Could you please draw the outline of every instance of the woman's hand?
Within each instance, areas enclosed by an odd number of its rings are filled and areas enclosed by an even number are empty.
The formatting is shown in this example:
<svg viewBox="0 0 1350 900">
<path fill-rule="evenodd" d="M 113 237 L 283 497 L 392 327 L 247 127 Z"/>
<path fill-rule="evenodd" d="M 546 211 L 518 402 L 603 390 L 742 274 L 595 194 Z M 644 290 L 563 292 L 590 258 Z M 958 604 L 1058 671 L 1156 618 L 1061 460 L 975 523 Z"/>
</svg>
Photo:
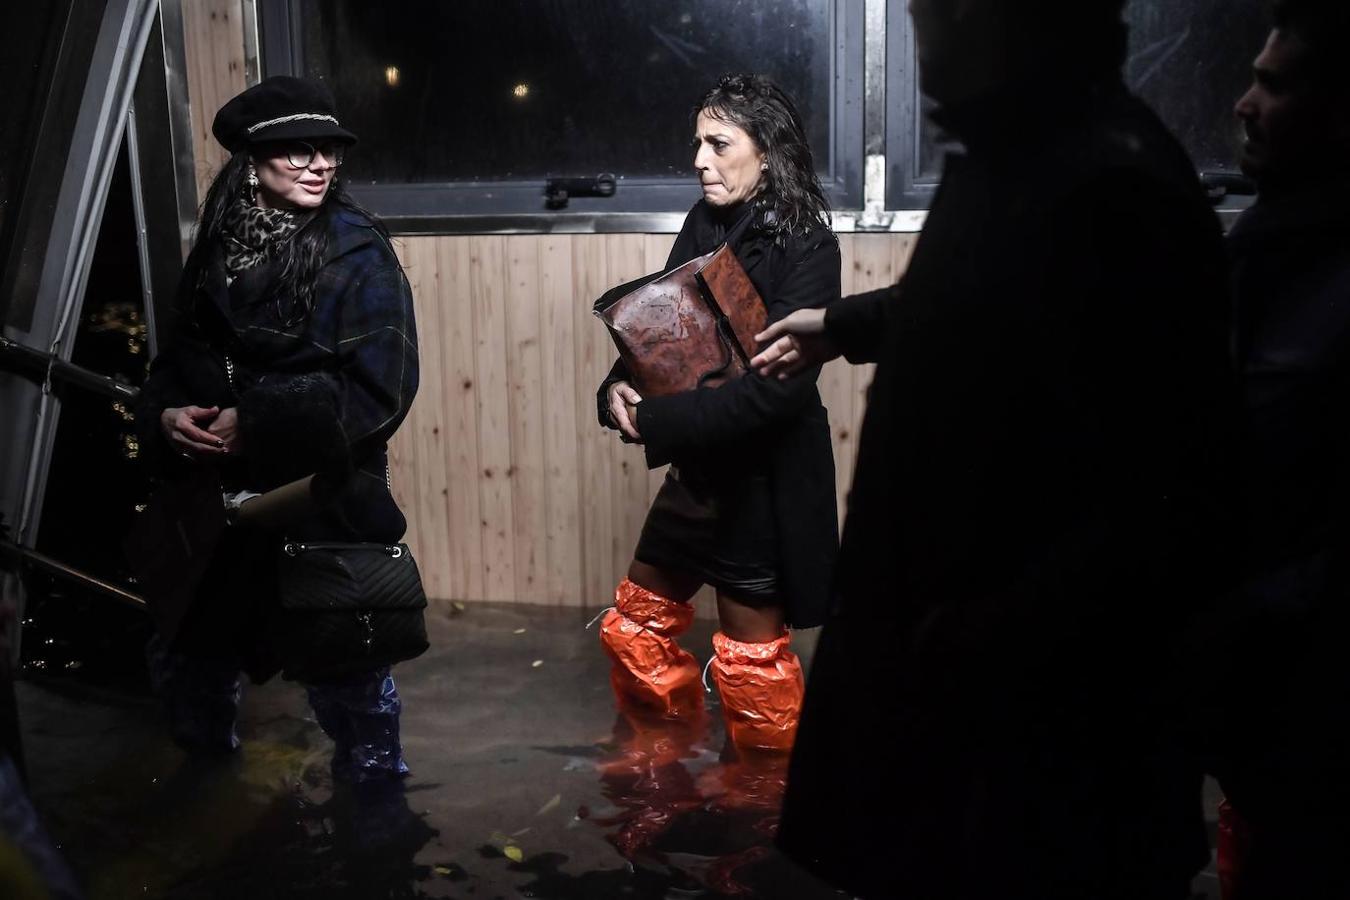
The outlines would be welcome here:
<svg viewBox="0 0 1350 900">
<path fill-rule="evenodd" d="M 840 351 L 825 333 L 825 309 L 800 309 L 771 325 L 754 337 L 757 342 L 768 345 L 750 361 L 752 366 L 761 376 L 776 375 L 781 380 L 812 366 L 821 365 L 841 355 Z"/>
<path fill-rule="evenodd" d="M 636 406 L 643 400 L 636 390 L 626 381 L 619 381 L 610 385 L 607 391 L 608 413 L 615 426 L 626 436 L 634 441 L 640 442 L 641 438 L 636 428 Z"/>
<path fill-rule="evenodd" d="M 224 442 L 225 453 L 236 454 L 240 451 L 237 408 L 231 407 L 220 411 L 214 420 L 207 429 L 207 433 Z"/>
<path fill-rule="evenodd" d="M 199 423 L 212 421 L 220 415 L 219 407 L 206 408 L 195 406 L 167 408 L 161 413 L 160 423 L 162 431 L 171 446 L 182 455 L 189 458 L 218 456 L 226 453 L 225 440 L 201 428 Z"/>
</svg>

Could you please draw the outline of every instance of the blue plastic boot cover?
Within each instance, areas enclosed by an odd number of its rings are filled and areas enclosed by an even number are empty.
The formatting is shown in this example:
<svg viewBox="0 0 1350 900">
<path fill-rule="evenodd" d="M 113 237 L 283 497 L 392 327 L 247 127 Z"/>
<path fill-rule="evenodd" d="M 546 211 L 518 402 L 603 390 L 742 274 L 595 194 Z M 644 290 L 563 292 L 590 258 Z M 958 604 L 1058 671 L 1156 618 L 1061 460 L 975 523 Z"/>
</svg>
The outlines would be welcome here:
<svg viewBox="0 0 1350 900">
<path fill-rule="evenodd" d="M 335 781 L 362 782 L 407 775 L 410 771 L 404 760 L 399 735 L 400 699 L 388 666 L 339 681 L 306 685 L 309 701 L 323 730 L 335 743 L 332 770 Z"/>
</svg>

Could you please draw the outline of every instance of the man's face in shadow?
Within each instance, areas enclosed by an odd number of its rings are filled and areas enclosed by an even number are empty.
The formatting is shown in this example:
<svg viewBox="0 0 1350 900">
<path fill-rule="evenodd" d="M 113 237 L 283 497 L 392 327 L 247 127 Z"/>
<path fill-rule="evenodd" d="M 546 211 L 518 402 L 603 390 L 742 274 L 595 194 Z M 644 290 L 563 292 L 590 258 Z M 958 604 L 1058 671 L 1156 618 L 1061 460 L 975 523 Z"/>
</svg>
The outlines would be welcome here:
<svg viewBox="0 0 1350 900">
<path fill-rule="evenodd" d="M 1241 169 L 1264 186 L 1335 174 L 1325 170 L 1330 165 L 1341 167 L 1350 145 L 1350 117 L 1344 108 L 1344 103 L 1328 85 L 1319 84 L 1309 60 L 1310 50 L 1296 31 L 1274 29 L 1253 65 L 1253 84 L 1235 105 L 1235 114 L 1242 122 L 1246 137 L 1241 156 Z"/>
<path fill-rule="evenodd" d="M 910 0 L 909 8 L 915 30 L 921 90 L 940 104 L 958 103 L 991 91 L 1013 74 L 1006 39 L 1005 20 L 1009 3 L 998 0 Z"/>
</svg>

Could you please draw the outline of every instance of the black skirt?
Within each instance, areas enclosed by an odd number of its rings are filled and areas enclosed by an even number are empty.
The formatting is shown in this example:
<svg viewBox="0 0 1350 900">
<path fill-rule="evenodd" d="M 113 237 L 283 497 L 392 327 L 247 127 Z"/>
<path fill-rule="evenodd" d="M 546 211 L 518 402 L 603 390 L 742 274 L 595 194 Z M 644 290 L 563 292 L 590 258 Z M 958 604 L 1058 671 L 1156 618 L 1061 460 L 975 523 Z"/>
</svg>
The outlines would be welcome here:
<svg viewBox="0 0 1350 900">
<path fill-rule="evenodd" d="M 777 545 L 770 479 L 767 474 L 739 472 L 735 476 L 716 478 L 672 466 L 648 513 L 634 555 L 636 559 L 654 567 L 693 574 L 722 593 L 751 605 L 762 606 L 778 604 L 778 580 Z"/>
</svg>

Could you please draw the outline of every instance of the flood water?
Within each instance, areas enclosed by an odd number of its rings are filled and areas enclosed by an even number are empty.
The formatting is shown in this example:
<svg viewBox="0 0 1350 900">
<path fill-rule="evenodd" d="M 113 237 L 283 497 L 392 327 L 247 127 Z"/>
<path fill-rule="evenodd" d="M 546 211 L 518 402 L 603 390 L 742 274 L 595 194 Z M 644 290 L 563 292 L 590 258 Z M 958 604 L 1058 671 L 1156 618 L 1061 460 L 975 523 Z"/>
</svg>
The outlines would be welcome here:
<svg viewBox="0 0 1350 900">
<path fill-rule="evenodd" d="M 739 759 L 728 753 L 715 693 L 706 695 L 706 713 L 674 724 L 616 708 L 608 682 L 608 663 L 582 611 L 474 603 L 455 616 L 429 615 L 432 651 L 394 670 L 404 702 L 403 740 L 412 775 L 401 788 L 334 786 L 328 770 L 331 745 L 315 722 L 299 686 L 279 680 L 246 688 L 239 729 L 243 749 L 221 758 L 190 758 L 168 740 L 158 704 L 134 678 L 109 682 L 90 670 L 32 671 L 18 687 L 32 799 L 93 900 L 140 897 L 195 898 L 536 898 L 838 898 L 772 849 L 786 761 L 780 758 Z M 712 624 L 700 622 L 681 642 L 704 663 L 710 655 Z M 793 648 L 809 660 L 811 634 Z"/>
</svg>

